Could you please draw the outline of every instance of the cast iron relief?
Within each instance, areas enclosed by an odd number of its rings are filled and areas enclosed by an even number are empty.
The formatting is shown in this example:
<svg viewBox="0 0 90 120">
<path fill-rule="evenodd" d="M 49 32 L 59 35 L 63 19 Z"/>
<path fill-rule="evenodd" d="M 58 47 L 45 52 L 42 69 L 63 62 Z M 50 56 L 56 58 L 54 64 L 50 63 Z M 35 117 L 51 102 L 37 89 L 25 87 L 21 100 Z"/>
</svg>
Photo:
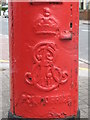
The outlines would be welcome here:
<svg viewBox="0 0 90 120">
<path fill-rule="evenodd" d="M 43 10 L 43 14 L 40 14 L 37 18 L 34 23 L 34 30 L 36 34 L 44 34 L 42 35 L 46 34 L 53 35 L 57 35 L 59 32 L 59 27 L 57 23 L 57 19 L 55 19 L 55 17 L 51 15 L 50 10 L 49 8 L 44 8 Z"/>
<path fill-rule="evenodd" d="M 37 87 L 37 88 L 42 90 L 45 91 L 50 91 L 56 88 L 61 84 L 65 84 L 67 82 L 68 78 L 68 72 L 66 71 L 62 71 L 59 67 L 54 65 L 54 62 L 56 58 L 55 56 L 58 48 L 57 48 L 55 43 L 53 42 L 46 42 L 42 41 L 44 42 L 40 42 L 35 45 L 33 51 L 34 55 L 33 56 L 35 63 L 34 65 L 33 63 L 33 68 L 31 72 L 27 72 L 25 75 L 26 82 L 31 85 L 33 85 Z M 54 35 L 58 34 L 59 30 L 58 24 L 57 23 L 57 19 L 56 21 L 55 17 L 51 16 L 50 11 L 50 9 L 48 8 L 44 8 L 44 12 L 43 15 L 39 16 L 35 22 L 35 27 L 34 25 L 35 33 L 38 34 L 44 34 L 42 35 L 46 34 L 51 35 L 53 34 Z"/>
<path fill-rule="evenodd" d="M 48 105 L 52 106 L 56 104 L 61 105 L 59 104 L 64 104 L 69 107 L 73 106 L 72 105 L 72 100 L 70 94 L 62 95 L 63 94 L 59 95 L 53 95 L 55 96 L 51 95 L 47 96 L 35 95 L 27 93 L 23 93 L 19 96 L 21 97 L 19 98 L 17 103 L 16 106 L 22 108 L 23 105 L 25 109 L 26 105 L 29 113 L 30 112 L 30 108 L 35 108 L 41 106 L 48 106 Z M 64 116 L 64 119 L 67 115 L 67 113 L 62 111 L 63 112 L 57 113 L 55 110 L 54 113 L 51 109 L 49 112 L 46 112 L 46 117 L 49 118 L 63 118 Z M 32 115 L 33 113 L 32 112 L 34 111 L 31 110 Z"/>
<path fill-rule="evenodd" d="M 50 43 L 52 42 L 48 43 L 42 42 L 43 43 L 38 43 L 35 47 L 33 51 L 34 51 L 34 59 L 36 62 L 37 63 L 33 65 L 33 68 L 31 73 L 27 72 L 25 76 L 26 76 L 26 79 L 27 83 L 32 84 L 30 85 L 35 84 L 33 85 L 40 89 L 44 91 L 49 91 L 54 89 L 58 87 L 60 85 L 58 84 L 63 84 L 67 82 L 68 78 L 68 73 L 66 71 L 62 71 L 61 68 L 58 67 L 54 65 L 54 61 L 56 57 L 55 56 L 56 51 L 56 47 L 55 43 Z"/>
<path fill-rule="evenodd" d="M 34 31 L 37 35 L 38 34 L 46 35 L 44 34 L 49 35 L 54 35 L 55 37 L 55 35 L 59 38 L 57 39 L 66 40 L 71 40 L 72 38 L 72 33 L 69 31 L 68 30 L 60 31 L 60 28 L 57 21 L 58 21 L 53 15 L 52 16 L 49 8 L 44 8 L 43 10 L 43 14 L 40 14 L 37 18 L 34 23 Z"/>
<path fill-rule="evenodd" d="M 47 96 L 35 95 L 27 93 L 22 93 L 20 96 L 20 98 L 17 104 L 16 105 L 28 104 L 29 107 L 33 107 L 40 106 L 40 105 L 45 106 L 49 104 L 53 105 L 54 104 L 63 104 L 63 103 L 70 107 L 71 105 L 72 107 L 72 102 L 70 94 L 63 95 L 63 94 L 58 95 L 54 95 L 53 97 L 53 95 Z"/>
</svg>

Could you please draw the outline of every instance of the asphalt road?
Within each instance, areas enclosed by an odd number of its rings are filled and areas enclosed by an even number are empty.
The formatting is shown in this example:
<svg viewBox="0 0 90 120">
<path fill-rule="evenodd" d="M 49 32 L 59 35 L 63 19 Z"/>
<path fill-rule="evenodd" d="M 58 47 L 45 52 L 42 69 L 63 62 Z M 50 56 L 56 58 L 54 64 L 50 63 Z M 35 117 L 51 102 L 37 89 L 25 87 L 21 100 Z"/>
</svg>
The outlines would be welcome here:
<svg viewBox="0 0 90 120">
<path fill-rule="evenodd" d="M 85 61 L 88 61 L 88 40 L 89 40 L 88 36 L 89 32 L 90 34 L 89 25 L 85 24 L 80 24 L 79 27 L 79 58 Z"/>
<path fill-rule="evenodd" d="M 88 61 L 88 35 L 90 31 L 90 30 L 87 29 L 90 27 L 90 26 L 89 26 L 86 24 L 84 24 L 80 23 L 79 28 L 79 58 L 85 61 Z M 6 18 L 1 18 L 0 16 L 0 35 L 3 34 L 4 35 L 8 35 L 8 19 Z"/>
</svg>

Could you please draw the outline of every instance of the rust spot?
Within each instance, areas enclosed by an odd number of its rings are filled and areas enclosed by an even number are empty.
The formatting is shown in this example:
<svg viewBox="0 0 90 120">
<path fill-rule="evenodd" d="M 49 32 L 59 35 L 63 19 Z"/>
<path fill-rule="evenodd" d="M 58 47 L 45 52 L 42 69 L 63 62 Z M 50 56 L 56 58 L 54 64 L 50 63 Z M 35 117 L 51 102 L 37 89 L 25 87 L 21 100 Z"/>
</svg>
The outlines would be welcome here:
<svg viewBox="0 0 90 120">
<path fill-rule="evenodd" d="M 31 74 L 26 74 L 26 78 L 31 81 L 32 81 Z"/>
<path fill-rule="evenodd" d="M 47 102 L 47 99 L 43 98 L 41 98 L 41 102 L 43 106 L 45 106 Z"/>
<path fill-rule="evenodd" d="M 44 102 L 44 98 L 43 99 L 42 97 L 41 102 Z"/>
<path fill-rule="evenodd" d="M 32 78 L 31 77 L 27 79 L 31 80 L 29 81 L 32 81 Z"/>
</svg>

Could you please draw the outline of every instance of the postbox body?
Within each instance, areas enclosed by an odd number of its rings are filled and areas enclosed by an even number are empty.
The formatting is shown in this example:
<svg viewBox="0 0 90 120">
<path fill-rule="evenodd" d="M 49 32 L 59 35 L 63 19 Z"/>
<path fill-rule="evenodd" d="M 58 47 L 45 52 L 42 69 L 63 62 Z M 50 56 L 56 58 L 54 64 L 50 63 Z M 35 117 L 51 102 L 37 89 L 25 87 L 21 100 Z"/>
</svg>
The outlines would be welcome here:
<svg viewBox="0 0 90 120">
<path fill-rule="evenodd" d="M 10 69 L 11 97 L 11 101 L 10 111 L 14 114 L 23 118 L 64 118 L 69 117 L 76 116 L 78 111 L 78 38 L 79 30 L 78 32 L 79 26 L 79 3 L 77 2 L 29 2 L 10 2 L 9 5 L 9 21 L 10 55 Z"/>
</svg>

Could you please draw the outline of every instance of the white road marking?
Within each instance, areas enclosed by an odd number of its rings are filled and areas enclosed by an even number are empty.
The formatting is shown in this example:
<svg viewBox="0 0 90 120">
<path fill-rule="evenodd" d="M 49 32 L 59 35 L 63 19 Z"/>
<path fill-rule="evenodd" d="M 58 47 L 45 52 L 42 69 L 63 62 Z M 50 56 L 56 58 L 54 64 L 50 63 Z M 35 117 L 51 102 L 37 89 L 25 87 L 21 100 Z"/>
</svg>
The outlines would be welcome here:
<svg viewBox="0 0 90 120">
<path fill-rule="evenodd" d="M 84 32 L 90 32 L 90 30 L 81 30 Z"/>
<path fill-rule="evenodd" d="M 9 38 L 9 36 L 7 35 L 0 34 L 0 37 L 4 38 L 3 37 Z"/>
<path fill-rule="evenodd" d="M 83 62 L 87 64 L 90 64 L 90 61 L 83 59 L 79 58 L 79 62 L 82 62 L 83 64 Z"/>
</svg>

